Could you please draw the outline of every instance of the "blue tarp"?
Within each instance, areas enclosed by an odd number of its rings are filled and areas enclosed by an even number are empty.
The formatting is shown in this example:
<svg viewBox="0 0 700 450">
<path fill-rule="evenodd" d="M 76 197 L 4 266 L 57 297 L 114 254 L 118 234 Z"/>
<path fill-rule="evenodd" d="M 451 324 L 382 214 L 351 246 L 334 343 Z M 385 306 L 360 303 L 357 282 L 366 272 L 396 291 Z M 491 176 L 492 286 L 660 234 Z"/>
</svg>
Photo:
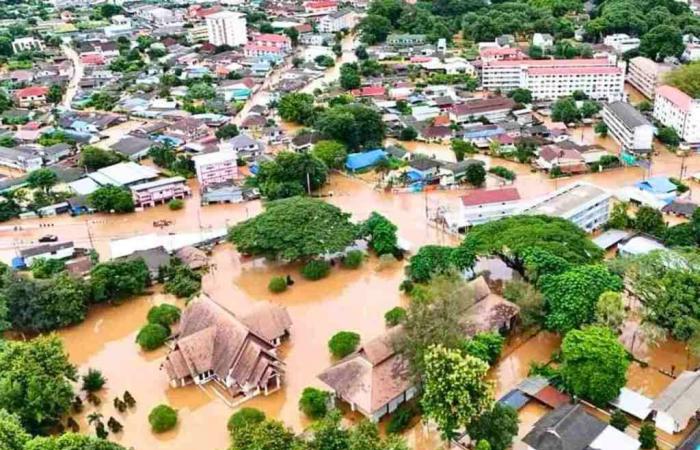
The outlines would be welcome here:
<svg viewBox="0 0 700 450">
<path fill-rule="evenodd" d="M 528 396 L 519 390 L 515 389 L 506 394 L 500 399 L 498 401 L 501 405 L 505 405 L 509 406 L 513 408 L 517 411 L 527 404 L 531 400 Z"/>
<path fill-rule="evenodd" d="M 412 182 L 423 180 L 424 176 L 420 173 L 415 171 L 407 171 L 406 174 L 409 180 Z"/>
<path fill-rule="evenodd" d="M 13 268 L 16 269 L 22 269 L 26 267 L 26 266 L 25 262 L 23 258 L 18 256 L 13 258 L 11 263 Z"/>
<path fill-rule="evenodd" d="M 157 135 L 153 140 L 158 143 L 164 144 L 168 144 L 173 146 L 176 147 L 181 145 L 184 144 L 184 140 L 174 137 L 167 135 Z"/>
<path fill-rule="evenodd" d="M 677 186 L 673 183 L 666 177 L 659 176 L 657 177 L 652 177 L 642 181 L 636 183 L 635 186 L 640 189 L 646 191 L 654 193 L 660 193 L 664 194 L 667 193 L 676 192 Z"/>
<path fill-rule="evenodd" d="M 365 152 L 348 154 L 345 165 L 347 169 L 352 171 L 359 170 L 376 165 L 380 161 L 386 159 L 386 152 L 381 149 L 376 149 Z"/>
</svg>

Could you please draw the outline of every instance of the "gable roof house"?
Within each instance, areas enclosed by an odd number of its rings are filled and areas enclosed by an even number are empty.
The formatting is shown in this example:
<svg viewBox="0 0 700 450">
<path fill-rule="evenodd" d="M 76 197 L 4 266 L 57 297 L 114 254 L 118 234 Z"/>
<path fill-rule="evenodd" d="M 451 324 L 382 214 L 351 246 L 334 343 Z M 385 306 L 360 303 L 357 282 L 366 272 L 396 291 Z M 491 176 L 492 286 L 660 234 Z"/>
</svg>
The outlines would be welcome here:
<svg viewBox="0 0 700 450">
<path fill-rule="evenodd" d="M 268 328 L 268 324 L 261 330 L 252 329 L 230 311 L 203 293 L 190 303 L 183 313 L 173 347 L 161 365 L 168 375 L 172 386 L 183 386 L 189 384 L 203 384 L 212 381 L 221 386 L 236 399 L 238 403 L 258 395 L 264 391 L 265 395 L 280 388 L 283 375 L 283 363 L 276 354 L 274 344 L 267 339 L 263 333 L 278 332 L 280 325 L 276 321 Z M 261 320 L 248 318 L 249 324 L 259 324 Z"/>
<path fill-rule="evenodd" d="M 484 332 L 496 332 L 505 333 L 511 330 L 515 324 L 520 310 L 517 305 L 492 292 L 488 284 L 483 276 L 479 277 L 469 282 L 469 286 L 474 292 L 474 304 L 470 306 L 466 313 L 467 318 L 466 329 L 467 335 L 472 336 Z"/>
<path fill-rule="evenodd" d="M 700 410 L 700 370 L 695 371 L 684 371 L 654 400 L 650 407 L 655 415 L 655 423 L 656 427 L 670 434 L 681 432 L 687 427 L 690 420 L 697 415 Z"/>
<path fill-rule="evenodd" d="M 262 154 L 264 147 L 262 143 L 252 138 L 245 134 L 239 134 L 230 140 L 229 144 L 233 151 L 236 151 L 239 156 L 244 159 L 254 159 Z"/>
<path fill-rule="evenodd" d="M 126 156 L 131 160 L 139 160 L 147 155 L 154 142 L 149 139 L 127 135 L 115 143 L 110 146 L 110 149 L 116 152 Z"/>
</svg>

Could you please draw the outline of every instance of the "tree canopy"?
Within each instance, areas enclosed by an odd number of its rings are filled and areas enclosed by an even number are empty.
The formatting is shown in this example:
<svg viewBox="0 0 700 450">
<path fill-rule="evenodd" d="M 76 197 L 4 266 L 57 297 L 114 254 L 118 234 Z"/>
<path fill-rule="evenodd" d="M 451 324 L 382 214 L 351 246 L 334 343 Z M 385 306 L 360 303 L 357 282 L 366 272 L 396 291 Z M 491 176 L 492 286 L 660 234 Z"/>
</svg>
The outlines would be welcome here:
<svg viewBox="0 0 700 450">
<path fill-rule="evenodd" d="M 281 97 L 277 107 L 280 117 L 285 121 L 308 125 L 312 124 L 316 115 L 316 109 L 313 95 L 302 93 L 289 93 Z"/>
<path fill-rule="evenodd" d="M 328 175 L 328 169 L 322 160 L 310 153 L 280 152 L 274 160 L 261 163 L 254 182 L 259 188 L 262 195 L 271 200 L 295 196 L 305 193 L 308 189 L 317 190 L 326 182 Z"/>
<path fill-rule="evenodd" d="M 517 411 L 512 407 L 496 402 L 491 410 L 485 412 L 470 422 L 467 428 L 469 436 L 475 441 L 484 440 L 488 442 L 490 450 L 505 450 L 511 447 L 514 436 L 518 434 L 518 425 L 519 421 Z"/>
<path fill-rule="evenodd" d="M 294 197 L 270 202 L 265 205 L 265 211 L 250 219 L 233 226 L 229 231 L 228 239 L 235 244 L 242 253 L 265 256 L 269 258 L 290 261 L 309 259 L 319 255 L 342 251 L 356 240 L 359 228 L 350 221 L 350 215 L 336 207 L 320 200 L 302 197 Z"/>
<path fill-rule="evenodd" d="M 323 140 L 315 144 L 312 149 L 312 154 L 319 159 L 324 162 L 327 167 L 331 169 L 342 169 L 345 163 L 347 152 L 345 145 L 337 141 Z"/>
<path fill-rule="evenodd" d="M 385 135 L 385 125 L 379 112 L 372 108 L 361 104 L 336 105 L 321 113 L 315 123 L 315 127 L 326 137 L 343 143 L 351 150 L 381 145 Z"/>
<path fill-rule="evenodd" d="M 693 98 L 700 98 L 700 60 L 689 64 L 683 65 L 666 74 L 665 81 L 669 84 L 681 90 Z"/>
<path fill-rule="evenodd" d="M 456 248 L 452 247 L 433 245 L 427 245 L 420 248 L 417 253 L 410 258 L 406 271 L 407 275 L 414 281 L 419 282 L 426 282 L 435 274 L 443 273 L 452 270 L 464 270 L 472 268 L 476 260 L 474 251 L 467 245 L 464 244 Z"/>
</svg>

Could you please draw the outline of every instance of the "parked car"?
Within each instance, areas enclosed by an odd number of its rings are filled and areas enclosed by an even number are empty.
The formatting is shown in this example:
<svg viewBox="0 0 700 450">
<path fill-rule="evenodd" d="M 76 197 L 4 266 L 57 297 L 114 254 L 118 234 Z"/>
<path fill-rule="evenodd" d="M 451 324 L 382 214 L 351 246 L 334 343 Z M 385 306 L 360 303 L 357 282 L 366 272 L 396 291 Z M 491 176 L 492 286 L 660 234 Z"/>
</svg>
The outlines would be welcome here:
<svg viewBox="0 0 700 450">
<path fill-rule="evenodd" d="M 54 235 L 45 235 L 41 237 L 37 240 L 41 243 L 53 242 L 57 242 L 58 241 L 58 237 Z"/>
</svg>

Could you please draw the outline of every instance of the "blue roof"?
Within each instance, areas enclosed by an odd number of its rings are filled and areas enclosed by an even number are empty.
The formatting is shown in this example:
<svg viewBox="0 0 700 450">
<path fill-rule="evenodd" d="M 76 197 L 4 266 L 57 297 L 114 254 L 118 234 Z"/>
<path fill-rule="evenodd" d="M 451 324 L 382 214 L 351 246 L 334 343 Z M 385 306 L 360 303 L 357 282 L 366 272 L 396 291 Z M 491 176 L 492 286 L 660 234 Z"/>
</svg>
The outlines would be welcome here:
<svg viewBox="0 0 700 450">
<path fill-rule="evenodd" d="M 365 152 L 348 154 L 345 165 L 348 170 L 358 170 L 376 165 L 378 162 L 386 158 L 386 152 L 381 149 L 376 149 Z"/>
<path fill-rule="evenodd" d="M 670 181 L 668 177 L 659 176 L 657 177 L 653 177 L 636 183 L 635 186 L 640 189 L 646 191 L 657 193 L 668 193 L 675 192 L 677 188 L 675 184 Z"/>
<path fill-rule="evenodd" d="M 17 256 L 13 258 L 11 263 L 13 268 L 16 269 L 22 269 L 26 267 L 26 263 L 22 257 Z"/>
<path fill-rule="evenodd" d="M 475 139 L 496 136 L 504 133 L 506 131 L 499 127 L 494 127 L 492 128 L 481 128 L 473 130 L 465 130 L 464 137 L 468 139 Z"/>
<path fill-rule="evenodd" d="M 518 389 L 514 389 L 506 394 L 500 399 L 498 401 L 501 405 L 505 405 L 509 406 L 513 408 L 517 411 L 527 404 L 531 399 L 524 393 Z"/>
<path fill-rule="evenodd" d="M 422 174 L 416 171 L 411 170 L 406 172 L 408 178 L 411 182 L 418 181 L 422 180 L 424 178 Z"/>
</svg>

